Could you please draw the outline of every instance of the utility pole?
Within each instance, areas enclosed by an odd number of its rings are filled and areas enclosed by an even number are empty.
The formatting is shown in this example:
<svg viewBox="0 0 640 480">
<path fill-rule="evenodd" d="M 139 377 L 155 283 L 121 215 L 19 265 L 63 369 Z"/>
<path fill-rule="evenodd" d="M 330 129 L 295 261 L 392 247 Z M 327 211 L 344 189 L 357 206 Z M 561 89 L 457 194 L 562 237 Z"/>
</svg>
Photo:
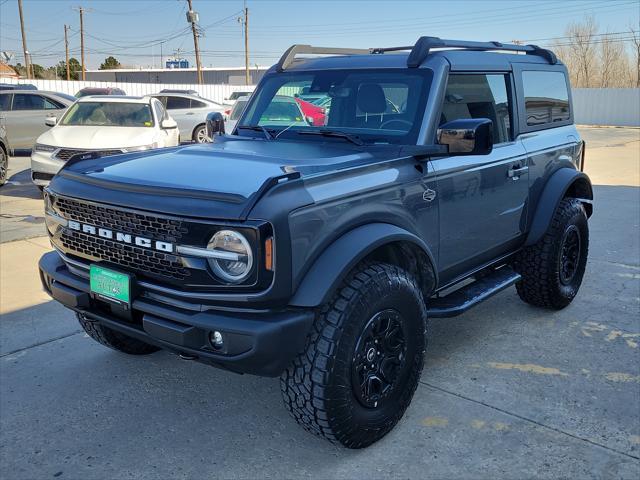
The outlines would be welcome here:
<svg viewBox="0 0 640 480">
<path fill-rule="evenodd" d="M 69 52 L 68 37 L 67 33 L 69 28 L 65 23 L 64 28 L 65 49 L 65 53 L 66 75 L 66 80 L 69 81 L 70 79 L 70 73 L 69 56 Z"/>
<path fill-rule="evenodd" d="M 25 33 L 24 24 L 23 10 L 22 5 L 22 0 L 18 0 L 19 14 L 20 18 L 20 22 L 22 37 L 23 51 L 25 62 L 26 73 L 27 79 L 31 79 L 31 70 L 29 54 L 27 47 L 26 37 Z"/>
<path fill-rule="evenodd" d="M 245 79 L 246 85 L 250 84 L 249 60 L 248 45 L 248 18 L 249 14 L 248 12 L 248 8 L 245 0 L 244 17 L 244 32 L 245 54 Z"/>
<path fill-rule="evenodd" d="M 82 6 L 74 8 L 79 11 L 80 20 L 81 52 L 81 58 L 82 72 L 81 79 L 84 81 L 86 78 L 85 72 L 86 72 L 85 60 L 84 37 L 84 33 L 83 16 L 86 11 Z"/>
<path fill-rule="evenodd" d="M 191 23 L 194 41 L 194 45 L 196 60 L 197 74 L 198 84 L 201 85 L 203 84 L 203 79 L 202 75 L 200 54 L 198 40 L 198 32 L 196 24 L 198 17 L 197 13 L 193 11 L 192 0 L 187 0 L 189 9 L 187 16 L 188 21 Z"/>
</svg>

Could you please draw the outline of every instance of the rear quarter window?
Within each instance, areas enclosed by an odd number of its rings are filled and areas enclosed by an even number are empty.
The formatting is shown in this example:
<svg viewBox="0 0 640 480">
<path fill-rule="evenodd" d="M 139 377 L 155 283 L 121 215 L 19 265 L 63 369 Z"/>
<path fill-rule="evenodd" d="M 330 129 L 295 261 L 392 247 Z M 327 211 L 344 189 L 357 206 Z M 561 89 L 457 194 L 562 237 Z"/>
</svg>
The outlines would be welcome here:
<svg viewBox="0 0 640 480">
<path fill-rule="evenodd" d="M 554 123 L 570 121 L 571 117 L 568 88 L 565 73 L 556 71 L 522 71 L 523 90 L 525 102 L 526 122 L 529 127 L 553 126 Z"/>
</svg>

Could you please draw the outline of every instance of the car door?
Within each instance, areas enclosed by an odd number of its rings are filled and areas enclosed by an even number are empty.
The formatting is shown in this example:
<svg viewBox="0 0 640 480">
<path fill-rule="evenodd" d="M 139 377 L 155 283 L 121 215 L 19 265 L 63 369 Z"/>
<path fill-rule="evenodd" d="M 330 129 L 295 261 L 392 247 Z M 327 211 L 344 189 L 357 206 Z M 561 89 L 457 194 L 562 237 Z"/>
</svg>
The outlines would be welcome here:
<svg viewBox="0 0 640 480">
<path fill-rule="evenodd" d="M 49 128 L 44 123 L 46 118 L 50 116 L 54 116 L 66 107 L 56 101 L 38 93 L 31 93 L 21 92 L 19 93 L 14 93 L 10 110 L 5 113 L 5 120 L 8 139 L 13 149 L 22 150 L 27 150 L 32 148 L 37 138 L 45 131 Z"/>
<path fill-rule="evenodd" d="M 522 241 L 526 228 L 526 215 L 528 191 L 528 169 L 526 152 L 521 142 L 514 139 L 512 100 L 513 84 L 511 75 L 506 73 L 476 74 L 458 74 L 452 73 L 449 77 L 441 115 L 441 125 L 453 120 L 473 118 L 489 118 L 494 124 L 494 149 L 487 155 L 452 156 L 433 159 L 432 164 L 436 174 L 440 229 L 439 267 L 441 273 L 441 281 L 446 282 L 456 278 L 511 250 L 517 243 Z"/>
<path fill-rule="evenodd" d="M 190 108 L 190 98 L 184 96 L 174 95 L 167 95 L 167 99 L 165 105 L 169 115 L 177 122 L 180 135 L 180 141 L 188 141 L 192 139 L 192 133 L 195 126 L 194 112 Z"/>
</svg>

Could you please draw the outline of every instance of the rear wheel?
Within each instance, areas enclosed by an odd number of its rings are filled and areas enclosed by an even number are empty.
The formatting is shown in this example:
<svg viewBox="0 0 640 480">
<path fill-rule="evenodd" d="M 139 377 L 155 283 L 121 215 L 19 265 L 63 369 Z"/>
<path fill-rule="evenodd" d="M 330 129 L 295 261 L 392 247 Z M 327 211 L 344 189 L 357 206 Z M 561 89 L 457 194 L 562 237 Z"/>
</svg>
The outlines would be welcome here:
<svg viewBox="0 0 640 480">
<path fill-rule="evenodd" d="M 2 147 L 0 147 L 0 187 L 6 183 L 8 174 L 8 157 L 6 153 Z"/>
<path fill-rule="evenodd" d="M 100 325 L 98 322 L 90 320 L 80 314 L 76 314 L 79 322 L 84 330 L 91 338 L 105 346 L 124 353 L 135 355 L 143 355 L 153 353 L 159 350 L 159 348 L 136 339 L 127 336 L 121 333 Z"/>
<path fill-rule="evenodd" d="M 350 448 L 366 447 L 385 436 L 396 424 L 405 412 L 417 387 L 423 365 L 423 358 L 426 342 L 426 310 L 422 294 L 413 277 L 405 271 L 388 264 L 364 264 L 353 272 L 332 300 L 323 306 L 317 316 L 305 349 L 281 376 L 281 388 L 285 405 L 297 422 L 308 431 Z"/>
<path fill-rule="evenodd" d="M 555 213 L 548 231 L 538 243 L 525 249 L 519 254 L 514 263 L 514 268 L 523 278 L 516 284 L 517 292 L 522 300 L 533 305 L 556 309 L 561 309 L 569 305 L 577 293 L 582 282 L 587 262 L 589 235 L 587 217 L 583 205 L 576 199 L 568 198 L 561 201 Z"/>
<path fill-rule="evenodd" d="M 194 129 L 193 136 L 193 141 L 197 143 L 207 143 L 209 140 L 207 136 L 206 126 L 204 125 L 199 125 Z"/>
</svg>

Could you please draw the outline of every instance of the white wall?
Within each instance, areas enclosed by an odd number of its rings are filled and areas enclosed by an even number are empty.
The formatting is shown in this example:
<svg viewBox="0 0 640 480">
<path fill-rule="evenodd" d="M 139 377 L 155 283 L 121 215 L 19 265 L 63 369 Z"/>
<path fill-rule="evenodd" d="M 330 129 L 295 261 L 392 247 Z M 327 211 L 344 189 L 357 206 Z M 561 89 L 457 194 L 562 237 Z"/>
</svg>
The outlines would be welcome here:
<svg viewBox="0 0 640 480">
<path fill-rule="evenodd" d="M 588 125 L 640 126 L 640 89 L 636 88 L 623 89 L 577 88 L 573 90 L 574 119 L 577 124 Z M 202 97 L 220 102 L 234 91 L 254 90 L 255 86 L 215 85 L 157 84 L 104 82 L 92 81 L 38 80 L 14 79 L 6 78 L 1 81 L 8 83 L 31 83 L 35 85 L 41 90 L 57 91 L 73 95 L 79 90 L 85 87 L 117 87 L 123 89 L 128 95 L 139 96 L 147 94 L 156 93 L 165 88 L 178 89 L 190 89 L 198 91 Z"/>
<path fill-rule="evenodd" d="M 640 127 L 640 88 L 577 88 L 572 90 L 575 123 L 586 125 L 629 126 Z"/>
<path fill-rule="evenodd" d="M 221 102 L 233 92 L 238 90 L 243 91 L 253 90 L 256 86 L 218 85 L 201 85 L 167 84 L 125 83 L 90 81 L 43 80 L 11 79 L 3 79 L 2 83 L 30 83 L 36 86 L 40 90 L 60 92 L 73 95 L 81 89 L 87 87 L 116 87 L 125 91 L 127 95 L 138 96 L 142 96 L 148 94 L 157 93 L 163 89 L 191 89 L 199 92 L 200 96 L 214 101 Z"/>
</svg>

